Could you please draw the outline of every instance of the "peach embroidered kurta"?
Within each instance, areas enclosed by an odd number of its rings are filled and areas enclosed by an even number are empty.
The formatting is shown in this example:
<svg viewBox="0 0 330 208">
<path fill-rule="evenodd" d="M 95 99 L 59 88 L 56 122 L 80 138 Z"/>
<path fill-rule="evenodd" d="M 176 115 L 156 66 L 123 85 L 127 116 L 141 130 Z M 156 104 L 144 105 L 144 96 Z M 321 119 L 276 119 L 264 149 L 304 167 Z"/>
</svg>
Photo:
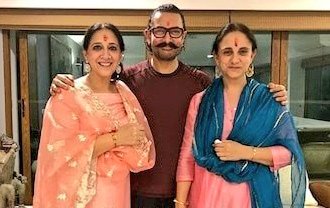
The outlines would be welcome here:
<svg viewBox="0 0 330 208">
<path fill-rule="evenodd" d="M 136 172 L 151 168 L 155 161 L 155 153 L 153 141 L 150 130 L 145 117 L 135 97 L 122 82 L 117 82 L 118 94 L 105 93 L 94 93 L 86 86 L 76 83 L 76 87 L 50 98 L 46 106 L 39 149 L 33 206 L 35 208 L 107 208 L 130 208 L 130 190 L 129 171 Z M 93 160 L 92 156 L 96 137 L 102 134 L 114 131 L 120 126 L 129 122 L 138 122 L 145 127 L 146 136 L 144 141 L 139 146 L 119 146 Z"/>
<path fill-rule="evenodd" d="M 188 199 L 189 205 L 190 208 L 251 208 L 250 191 L 247 183 L 236 184 L 228 182 L 220 176 L 210 172 L 199 166 L 195 162 L 192 152 L 192 141 L 194 134 L 194 127 L 199 105 L 204 92 L 200 92 L 194 96 L 191 101 L 186 121 L 185 132 L 181 149 L 177 172 L 177 181 L 192 181 Z M 274 165 L 271 169 L 278 169 L 290 163 L 291 159 L 291 154 L 285 147 L 277 146 L 271 147 Z M 224 95 L 224 120 L 222 138 L 226 140 L 232 129 L 235 112 L 235 106 L 229 107 L 229 105 L 225 93 Z"/>
</svg>

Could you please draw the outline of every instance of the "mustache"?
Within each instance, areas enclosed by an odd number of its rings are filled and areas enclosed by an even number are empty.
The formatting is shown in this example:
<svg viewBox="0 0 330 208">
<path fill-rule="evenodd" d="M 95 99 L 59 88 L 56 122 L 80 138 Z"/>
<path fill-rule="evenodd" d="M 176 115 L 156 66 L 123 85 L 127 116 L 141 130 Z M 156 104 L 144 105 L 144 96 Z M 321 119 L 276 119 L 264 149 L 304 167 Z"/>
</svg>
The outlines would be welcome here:
<svg viewBox="0 0 330 208">
<path fill-rule="evenodd" d="M 176 49 L 180 47 L 171 42 L 167 43 L 165 42 L 161 42 L 163 43 L 160 43 L 156 45 L 155 46 L 159 48 L 168 46 L 169 47 L 173 49 Z"/>
</svg>

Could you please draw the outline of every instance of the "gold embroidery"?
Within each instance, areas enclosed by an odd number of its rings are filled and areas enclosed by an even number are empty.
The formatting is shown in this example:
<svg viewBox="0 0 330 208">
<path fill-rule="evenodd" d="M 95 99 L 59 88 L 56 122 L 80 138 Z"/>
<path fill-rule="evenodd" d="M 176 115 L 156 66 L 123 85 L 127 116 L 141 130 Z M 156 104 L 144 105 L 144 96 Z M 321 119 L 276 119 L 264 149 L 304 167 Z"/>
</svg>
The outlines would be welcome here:
<svg viewBox="0 0 330 208">
<path fill-rule="evenodd" d="M 68 166 L 74 168 L 76 168 L 78 163 L 76 162 L 78 161 L 73 161 L 69 162 Z"/>
<path fill-rule="evenodd" d="M 52 111 L 48 111 L 47 116 L 48 116 L 50 121 L 55 128 L 64 128 L 62 126 L 57 123 L 52 113 L 50 112 Z"/>
<path fill-rule="evenodd" d="M 131 107 L 127 101 L 127 100 L 123 98 L 123 102 L 125 109 L 127 113 L 128 118 L 130 123 L 137 123 L 137 120 L 135 115 L 132 109 L 131 108 Z"/>
<path fill-rule="evenodd" d="M 51 152 L 54 150 L 54 146 L 50 144 L 47 144 L 47 149 L 50 153 Z"/>
<path fill-rule="evenodd" d="M 65 156 L 65 161 L 67 162 L 71 160 L 71 157 L 69 156 Z"/>
<path fill-rule="evenodd" d="M 112 169 L 108 171 L 106 175 L 108 176 L 106 177 L 112 177 L 114 172 L 114 168 L 112 168 Z"/>
<path fill-rule="evenodd" d="M 78 120 L 78 116 L 74 113 L 72 113 L 71 116 L 72 116 L 72 120 Z"/>
<path fill-rule="evenodd" d="M 82 176 L 80 182 L 80 184 L 77 191 L 77 197 L 75 205 L 76 208 L 80 208 L 86 207 L 87 204 L 92 198 L 96 193 L 96 159 L 92 159 L 93 148 L 94 144 L 93 143 L 84 153 L 89 159 Z"/>
<path fill-rule="evenodd" d="M 78 138 L 80 142 L 83 142 L 87 140 L 86 136 L 82 134 L 78 134 Z"/>
<path fill-rule="evenodd" d="M 133 108 L 133 111 L 134 113 L 141 112 L 140 109 L 136 108 Z"/>
<path fill-rule="evenodd" d="M 96 133 L 99 135 L 101 134 L 101 132 L 100 128 L 96 127 L 94 128 Z"/>
<path fill-rule="evenodd" d="M 104 158 L 108 159 L 110 157 L 110 153 L 109 152 L 105 152 L 107 153 L 104 153 Z"/>
<path fill-rule="evenodd" d="M 61 193 L 57 196 L 57 200 L 61 200 L 62 201 L 66 200 L 67 196 L 66 197 L 66 193 Z"/>
<path fill-rule="evenodd" d="M 57 151 L 57 150 L 65 145 L 65 144 L 64 140 L 59 140 L 57 141 L 52 144 L 48 143 L 50 144 L 47 144 L 47 149 L 49 152 L 53 152 Z"/>
<path fill-rule="evenodd" d="M 116 129 L 120 126 L 120 122 L 116 118 L 114 113 L 112 109 L 106 104 L 101 100 L 99 98 L 88 86 L 84 85 L 85 86 L 79 86 L 78 90 L 81 94 L 83 98 L 85 103 L 87 103 L 88 104 L 84 106 L 86 112 L 90 114 L 98 114 L 102 117 L 110 118 L 108 119 L 112 121 Z M 109 130 L 112 132 L 113 128 Z"/>
<path fill-rule="evenodd" d="M 59 94 L 58 97 L 59 100 L 63 100 L 64 98 L 63 94 Z"/>
</svg>

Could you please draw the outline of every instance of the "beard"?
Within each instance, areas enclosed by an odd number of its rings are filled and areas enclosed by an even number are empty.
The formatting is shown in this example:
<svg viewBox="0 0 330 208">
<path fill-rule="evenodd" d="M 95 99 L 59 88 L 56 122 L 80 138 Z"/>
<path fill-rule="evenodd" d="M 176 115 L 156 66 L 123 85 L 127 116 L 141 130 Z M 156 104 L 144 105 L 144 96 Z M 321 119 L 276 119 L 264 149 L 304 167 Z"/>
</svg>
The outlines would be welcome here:
<svg viewBox="0 0 330 208">
<path fill-rule="evenodd" d="M 153 46 L 150 46 L 151 52 L 158 60 L 169 61 L 173 61 L 181 52 L 183 48 L 183 45 L 177 45 L 171 42 L 167 43 L 165 42 L 163 42 Z M 172 49 L 171 51 L 163 51 L 162 48 L 164 47 L 168 47 Z"/>
</svg>

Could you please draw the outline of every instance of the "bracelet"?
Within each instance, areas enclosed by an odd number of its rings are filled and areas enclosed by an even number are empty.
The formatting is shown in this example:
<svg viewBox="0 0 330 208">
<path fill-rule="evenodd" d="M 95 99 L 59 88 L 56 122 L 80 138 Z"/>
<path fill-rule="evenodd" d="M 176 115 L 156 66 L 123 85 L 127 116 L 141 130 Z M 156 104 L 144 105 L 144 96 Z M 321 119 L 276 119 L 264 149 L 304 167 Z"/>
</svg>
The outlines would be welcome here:
<svg viewBox="0 0 330 208">
<path fill-rule="evenodd" d="M 252 162 L 257 152 L 257 149 L 254 147 L 252 147 L 253 154 L 252 155 L 251 159 L 250 159 Z"/>
<path fill-rule="evenodd" d="M 179 201 L 175 198 L 173 201 L 173 202 L 181 205 L 187 206 L 190 204 L 187 202 L 183 202 Z"/>
<path fill-rule="evenodd" d="M 111 134 L 113 136 L 111 136 L 113 144 L 114 144 L 114 147 L 118 146 L 117 145 L 117 136 L 115 132 Z"/>
</svg>

